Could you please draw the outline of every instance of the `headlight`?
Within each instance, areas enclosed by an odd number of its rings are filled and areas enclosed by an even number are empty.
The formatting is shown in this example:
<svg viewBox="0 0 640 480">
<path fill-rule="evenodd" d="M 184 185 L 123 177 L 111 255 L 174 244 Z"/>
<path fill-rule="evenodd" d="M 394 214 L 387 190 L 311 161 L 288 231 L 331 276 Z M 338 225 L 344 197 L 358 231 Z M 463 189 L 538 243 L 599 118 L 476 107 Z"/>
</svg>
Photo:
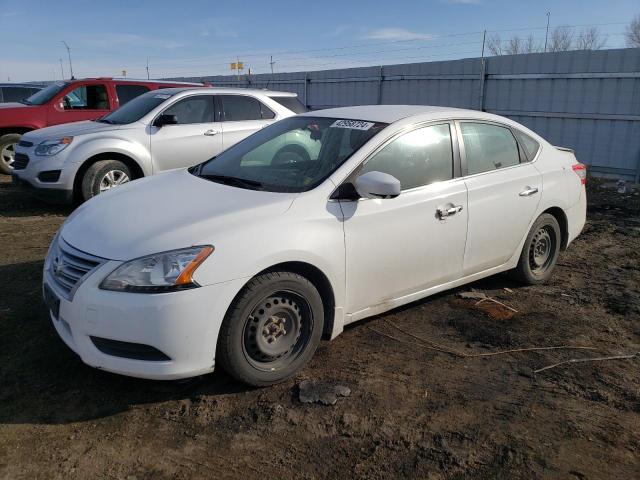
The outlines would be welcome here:
<svg viewBox="0 0 640 480">
<path fill-rule="evenodd" d="M 42 142 L 37 146 L 35 150 L 35 154 L 39 156 L 50 156 L 55 155 L 66 148 L 73 140 L 73 136 L 66 136 L 59 139 L 51 140 L 47 140 Z"/>
<path fill-rule="evenodd" d="M 192 278 L 193 273 L 198 267 L 215 249 L 211 246 L 198 246 L 189 248 L 160 253 L 132 260 L 121 265 L 105 278 L 100 285 L 101 289 L 117 291 L 147 293 L 158 293 L 193 288 L 199 286 Z"/>
</svg>

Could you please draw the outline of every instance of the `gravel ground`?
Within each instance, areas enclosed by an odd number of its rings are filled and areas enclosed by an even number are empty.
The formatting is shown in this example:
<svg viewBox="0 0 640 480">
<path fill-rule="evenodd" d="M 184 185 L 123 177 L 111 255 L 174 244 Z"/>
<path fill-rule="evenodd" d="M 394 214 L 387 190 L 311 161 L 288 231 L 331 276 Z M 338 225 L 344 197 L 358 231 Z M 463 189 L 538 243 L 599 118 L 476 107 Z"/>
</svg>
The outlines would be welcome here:
<svg viewBox="0 0 640 480">
<path fill-rule="evenodd" d="M 41 268 L 48 244 L 70 209 L 47 206 L 14 189 L 4 176 L 0 186 L 0 479 L 30 478 L 181 479 L 190 478 L 398 478 L 566 478 L 573 479 L 640 478 L 640 358 L 571 363 L 535 373 L 537 369 L 562 361 L 640 352 L 640 196 L 622 195 L 590 183 L 588 223 L 582 235 L 561 257 L 555 275 L 548 285 L 522 288 L 503 274 L 421 301 L 349 327 L 334 342 L 323 344 L 309 366 L 296 378 L 271 388 L 251 389 L 233 381 L 221 371 L 187 382 L 152 382 L 116 376 L 87 367 L 57 338 L 40 297 Z M 575 349 L 538 350 L 486 356 L 471 356 L 511 349 L 552 346 L 584 346 L 595 350 Z M 473 289 L 509 306 L 467 298 L 458 295 Z M 335 404 L 302 403 L 317 397 Z"/>
</svg>

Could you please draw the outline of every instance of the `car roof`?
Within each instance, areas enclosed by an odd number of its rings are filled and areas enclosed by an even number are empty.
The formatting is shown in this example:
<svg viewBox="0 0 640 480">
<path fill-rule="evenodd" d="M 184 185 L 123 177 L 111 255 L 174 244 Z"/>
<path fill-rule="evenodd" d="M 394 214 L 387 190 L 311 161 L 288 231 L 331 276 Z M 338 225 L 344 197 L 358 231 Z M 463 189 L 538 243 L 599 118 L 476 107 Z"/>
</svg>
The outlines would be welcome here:
<svg viewBox="0 0 640 480">
<path fill-rule="evenodd" d="M 262 89 L 232 88 L 224 87 L 174 87 L 170 88 L 164 88 L 158 91 L 153 91 L 157 93 L 161 92 L 173 95 L 185 91 L 191 91 L 196 90 L 200 93 L 243 94 L 256 94 L 265 95 L 271 97 L 283 96 L 292 97 L 296 97 L 298 94 L 291 92 L 277 91 Z"/>
<path fill-rule="evenodd" d="M 365 105 L 361 106 L 342 107 L 308 112 L 301 115 L 309 116 L 338 118 L 388 123 L 393 123 L 405 118 L 414 117 L 418 120 L 423 120 L 447 118 L 476 118 L 481 119 L 494 120 L 499 117 L 483 112 L 472 110 L 438 106 L 402 105 Z"/>
</svg>

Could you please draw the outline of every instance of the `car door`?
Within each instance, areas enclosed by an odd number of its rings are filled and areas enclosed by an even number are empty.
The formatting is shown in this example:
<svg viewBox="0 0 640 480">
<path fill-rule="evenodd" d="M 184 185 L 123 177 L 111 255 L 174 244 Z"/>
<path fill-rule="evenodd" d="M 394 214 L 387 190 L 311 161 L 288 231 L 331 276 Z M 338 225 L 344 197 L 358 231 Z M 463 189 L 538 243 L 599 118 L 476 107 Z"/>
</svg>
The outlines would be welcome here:
<svg viewBox="0 0 640 480">
<path fill-rule="evenodd" d="M 275 118 L 275 113 L 265 105 L 254 97 L 247 95 L 219 95 L 219 106 L 218 110 L 224 121 L 222 125 L 223 135 L 223 148 L 226 149 L 273 122 Z"/>
<path fill-rule="evenodd" d="M 163 110 L 160 114 L 176 116 L 177 124 L 158 127 L 152 125 L 148 127 L 150 135 L 150 146 L 154 173 L 161 171 L 195 165 L 218 155 L 223 150 L 221 125 L 216 119 L 214 112 L 214 95 L 206 94 L 197 94 L 180 98 L 174 103 Z"/>
<path fill-rule="evenodd" d="M 48 125 L 54 125 L 64 123 L 86 120 L 93 120 L 101 117 L 111 111 L 112 99 L 106 84 L 100 83 L 83 83 L 74 85 L 65 90 L 52 102 L 48 115 Z"/>
<path fill-rule="evenodd" d="M 538 206 L 542 190 L 542 177 L 533 164 L 527 161 L 510 128 L 504 125 L 477 121 L 459 121 L 457 127 L 461 138 L 460 145 L 463 172 L 468 192 L 468 223 L 467 242 L 464 259 L 464 276 L 469 275 L 502 265 L 515 253 L 527 232 Z"/>
<path fill-rule="evenodd" d="M 453 125 L 448 122 L 420 127 L 393 138 L 369 157 L 360 169 L 352 174 L 351 181 L 358 175 L 371 171 L 378 171 L 392 175 L 401 181 L 402 191 L 398 197 L 391 199 L 377 199 L 339 200 L 344 216 L 348 313 L 356 316 L 371 307 L 460 278 L 462 271 L 467 222 L 467 193 L 464 181 L 456 175 L 458 160 L 457 139 L 452 133 Z"/>
</svg>

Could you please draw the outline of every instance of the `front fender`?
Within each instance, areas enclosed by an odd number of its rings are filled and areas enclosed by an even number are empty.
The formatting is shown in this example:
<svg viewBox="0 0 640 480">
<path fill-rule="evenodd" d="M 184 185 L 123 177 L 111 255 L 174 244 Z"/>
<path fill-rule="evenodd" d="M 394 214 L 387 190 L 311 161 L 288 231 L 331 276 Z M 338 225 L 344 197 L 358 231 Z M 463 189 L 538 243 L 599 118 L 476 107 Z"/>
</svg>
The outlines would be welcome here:
<svg viewBox="0 0 640 480">
<path fill-rule="evenodd" d="M 85 140 L 78 145 L 69 154 L 67 162 L 74 165 L 75 169 L 79 168 L 82 163 L 98 155 L 102 155 L 111 153 L 123 155 L 130 158 L 138 164 L 145 176 L 152 175 L 152 167 L 150 153 L 144 146 L 137 142 L 121 138 L 101 138 Z"/>
</svg>

